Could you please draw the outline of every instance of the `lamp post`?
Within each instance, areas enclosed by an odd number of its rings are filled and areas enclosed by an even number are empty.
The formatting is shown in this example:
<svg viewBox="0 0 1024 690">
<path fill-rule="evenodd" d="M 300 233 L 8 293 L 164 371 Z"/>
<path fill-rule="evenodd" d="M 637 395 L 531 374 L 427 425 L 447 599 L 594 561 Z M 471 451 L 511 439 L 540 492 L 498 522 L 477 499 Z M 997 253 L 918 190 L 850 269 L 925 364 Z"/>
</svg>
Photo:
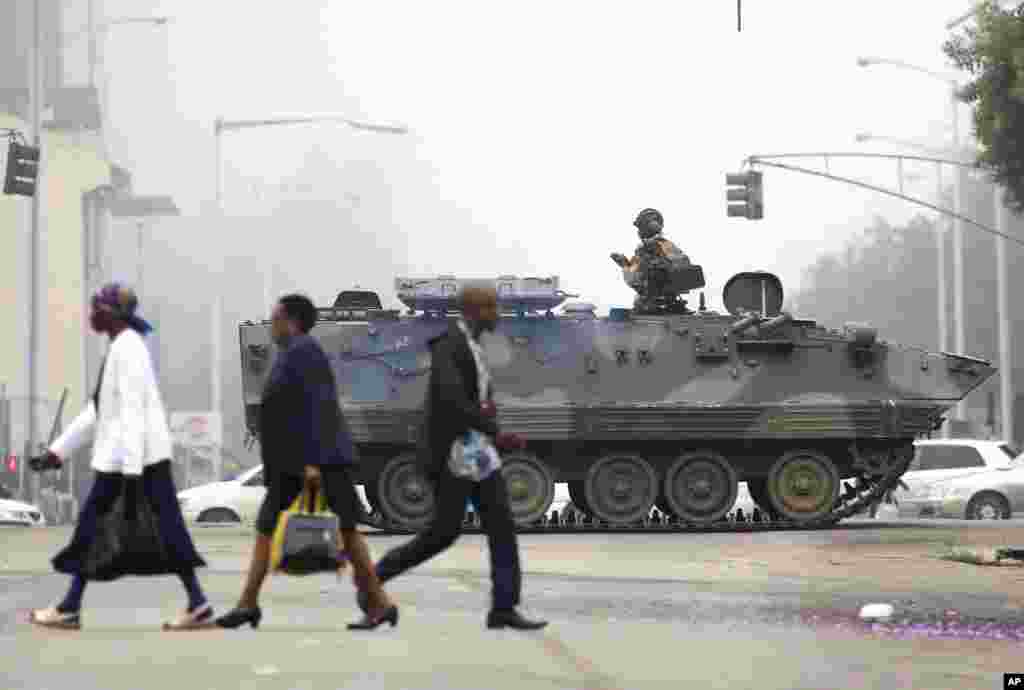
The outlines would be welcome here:
<svg viewBox="0 0 1024 690">
<path fill-rule="evenodd" d="M 964 225 L 962 220 L 954 219 L 953 246 L 955 352 L 962 355 L 966 350 L 965 331 L 963 243 Z M 958 81 L 930 70 L 898 60 L 874 57 L 861 57 L 857 59 L 858 66 L 865 67 L 873 65 L 889 65 L 917 72 L 944 82 L 950 87 L 951 109 L 952 148 L 956 153 L 960 153 Z M 961 216 L 963 207 L 963 168 L 958 168 L 954 174 L 954 189 L 953 212 Z M 954 408 L 954 418 L 961 423 L 965 416 L 965 403 L 961 399 Z"/>
<path fill-rule="evenodd" d="M 405 125 L 377 123 L 354 119 L 342 114 L 327 113 L 323 114 L 281 116 L 260 119 L 242 120 L 227 120 L 219 116 L 214 122 L 215 178 L 215 204 L 218 221 L 224 218 L 223 197 L 222 150 L 222 134 L 227 131 L 269 126 L 320 123 L 340 123 L 355 129 L 380 133 L 404 135 L 409 131 Z M 222 303 L 219 291 L 214 288 L 211 309 L 211 410 L 216 414 L 221 413 L 221 353 L 220 334 L 222 315 Z M 269 273 L 266 269 L 261 272 L 262 276 L 265 308 L 270 308 Z M 216 255 L 221 258 L 222 247 L 217 244 Z M 219 477 L 219 451 L 217 472 Z"/>
<path fill-rule="evenodd" d="M 999 327 L 1000 407 L 1001 421 L 1000 432 L 1005 442 L 1014 443 L 1013 397 L 1012 390 L 1012 363 L 1010 354 L 1011 342 L 1011 326 L 1008 313 L 1006 238 L 997 235 L 996 240 L 997 281 L 997 304 Z M 996 229 L 1003 233 L 1006 223 L 1005 207 L 1000 197 L 998 186 L 994 185 L 994 208 Z M 985 3 L 978 2 L 971 10 L 957 18 L 947 22 L 945 29 L 951 30 L 976 16 Z M 1001 3 L 997 1 L 995 5 L 1001 8 Z"/>
<path fill-rule="evenodd" d="M 113 19 L 97 24 L 94 17 L 93 2 L 90 0 L 88 8 L 88 19 L 86 27 L 78 31 L 63 34 L 66 39 L 75 39 L 84 34 L 88 35 L 88 70 L 89 79 L 88 85 L 95 88 L 95 77 L 98 60 L 97 35 L 108 31 L 111 27 L 128 24 L 150 24 L 156 26 L 163 26 L 169 22 L 170 18 L 165 16 L 145 17 L 125 17 Z"/>
</svg>

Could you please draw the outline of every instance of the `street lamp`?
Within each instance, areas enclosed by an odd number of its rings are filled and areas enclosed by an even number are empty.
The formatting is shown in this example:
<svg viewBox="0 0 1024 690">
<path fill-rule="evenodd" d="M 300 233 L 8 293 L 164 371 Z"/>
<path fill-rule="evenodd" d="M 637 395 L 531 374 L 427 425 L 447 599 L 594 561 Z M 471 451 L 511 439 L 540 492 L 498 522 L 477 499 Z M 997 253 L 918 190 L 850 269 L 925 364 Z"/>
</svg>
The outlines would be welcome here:
<svg viewBox="0 0 1024 690">
<path fill-rule="evenodd" d="M 965 335 L 963 242 L 964 224 L 962 220 L 955 219 L 953 237 L 955 349 L 957 354 L 963 354 L 966 349 Z M 874 65 L 889 65 L 918 72 L 944 82 L 950 86 L 952 139 L 952 150 L 956 153 L 960 153 L 958 81 L 925 68 L 894 59 L 871 57 L 858 57 L 857 64 L 862 67 L 868 67 Z M 958 167 L 954 176 L 954 188 L 953 211 L 957 216 L 961 216 L 964 205 L 962 197 L 964 185 L 962 181 L 963 169 Z M 954 408 L 954 415 L 957 421 L 964 421 L 965 405 L 962 399 Z"/>
<path fill-rule="evenodd" d="M 215 150 L 215 203 L 218 219 L 223 219 L 222 140 L 222 132 L 268 126 L 319 123 L 341 123 L 358 130 L 380 133 L 404 135 L 409 131 L 406 126 L 398 124 L 386 124 L 354 119 L 342 114 L 332 113 L 309 115 L 296 115 L 246 120 L 226 120 L 222 117 L 217 117 L 214 122 Z M 220 292 L 214 288 L 211 315 L 211 366 L 211 407 L 213 413 L 219 414 L 221 410 L 221 362 L 220 345 L 222 308 Z M 262 273 L 264 299 L 266 308 L 270 307 L 269 276 L 266 268 Z M 217 469 L 218 477 L 220 471 L 218 453 L 217 460 Z M 218 246 L 218 257 L 222 248 Z"/>
<path fill-rule="evenodd" d="M 97 43 L 96 38 L 97 34 L 106 32 L 113 26 L 129 24 L 151 24 L 157 26 L 162 26 L 167 24 L 172 18 L 163 16 L 149 17 L 125 17 L 113 19 L 99 24 L 94 23 L 91 14 L 91 2 L 90 5 L 90 15 L 88 27 L 71 33 L 65 33 L 64 37 L 68 39 L 74 39 L 88 33 L 89 41 L 89 87 L 95 87 L 95 75 L 97 63 Z"/>
</svg>

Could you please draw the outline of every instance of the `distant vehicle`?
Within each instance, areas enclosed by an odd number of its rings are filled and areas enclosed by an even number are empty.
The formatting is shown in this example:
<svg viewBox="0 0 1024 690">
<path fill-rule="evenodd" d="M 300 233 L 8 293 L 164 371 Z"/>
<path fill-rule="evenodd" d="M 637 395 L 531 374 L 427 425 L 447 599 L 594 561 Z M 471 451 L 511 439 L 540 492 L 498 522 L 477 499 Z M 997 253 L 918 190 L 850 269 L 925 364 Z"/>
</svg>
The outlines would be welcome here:
<svg viewBox="0 0 1024 690">
<path fill-rule="evenodd" d="M 262 465 L 257 465 L 244 471 L 232 480 L 210 483 L 180 491 L 177 496 L 186 522 L 205 524 L 253 523 L 266 493 L 264 482 Z M 365 502 L 362 487 L 357 487 L 357 492 Z"/>
<path fill-rule="evenodd" d="M 0 485 L 0 525 L 34 527 L 42 527 L 47 525 L 46 520 L 40 508 L 24 502 L 13 500 L 13 493 Z"/>
<path fill-rule="evenodd" d="M 938 439 L 915 441 L 915 457 L 902 479 L 909 490 L 898 490 L 893 494 L 901 517 L 939 517 L 977 519 L 1008 519 L 1016 512 L 1024 511 L 1024 460 L 1018 450 L 1003 442 L 997 441 L 962 439 Z"/>
</svg>

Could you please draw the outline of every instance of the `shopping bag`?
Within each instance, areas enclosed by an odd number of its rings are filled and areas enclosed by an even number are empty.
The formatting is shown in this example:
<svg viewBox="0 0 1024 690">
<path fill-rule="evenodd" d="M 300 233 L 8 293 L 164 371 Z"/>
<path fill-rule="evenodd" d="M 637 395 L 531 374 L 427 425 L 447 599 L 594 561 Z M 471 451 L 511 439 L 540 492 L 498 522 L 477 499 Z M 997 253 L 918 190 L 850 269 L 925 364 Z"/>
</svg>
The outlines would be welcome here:
<svg viewBox="0 0 1024 690">
<path fill-rule="evenodd" d="M 484 434 L 475 430 L 470 430 L 455 440 L 452 445 L 449 458 L 449 469 L 457 477 L 478 481 L 485 479 L 501 466 L 500 456 L 488 437 Z"/>
<path fill-rule="evenodd" d="M 87 580 L 110 581 L 126 575 L 163 575 L 172 573 L 165 543 L 159 530 L 158 518 L 142 488 L 142 479 L 125 477 L 122 482 L 121 492 L 109 511 L 98 518 L 96 531 L 85 556 L 81 573 Z"/>
<path fill-rule="evenodd" d="M 344 566 L 345 560 L 340 548 L 339 532 L 340 522 L 337 516 L 328 511 L 321 491 L 317 491 L 314 504 L 312 488 L 307 484 L 288 509 L 280 515 L 272 537 L 271 550 L 271 569 L 276 573 L 291 575 L 306 575 L 324 572 L 333 572 Z"/>
</svg>

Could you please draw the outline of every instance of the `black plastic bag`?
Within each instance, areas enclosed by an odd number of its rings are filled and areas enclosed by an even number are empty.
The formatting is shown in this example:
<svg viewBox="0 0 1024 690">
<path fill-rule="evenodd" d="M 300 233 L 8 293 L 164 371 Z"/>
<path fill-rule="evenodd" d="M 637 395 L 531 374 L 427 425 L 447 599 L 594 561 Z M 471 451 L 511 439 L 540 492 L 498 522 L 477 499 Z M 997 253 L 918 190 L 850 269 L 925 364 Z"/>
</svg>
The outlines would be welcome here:
<svg viewBox="0 0 1024 690">
<path fill-rule="evenodd" d="M 85 558 L 81 573 L 87 580 L 108 581 L 127 575 L 161 575 L 175 572 L 170 568 L 165 544 L 159 530 L 158 517 L 144 492 L 141 478 L 123 477 L 120 494 L 109 511 L 97 519 L 97 531 L 92 540 Z"/>
<path fill-rule="evenodd" d="M 295 499 L 290 507 L 280 515 L 271 543 L 271 570 L 284 574 L 301 576 L 324 572 L 336 571 L 344 564 L 339 537 L 340 519 L 328 510 L 322 492 L 317 491 L 315 503 L 313 497 L 314 492 L 308 484 Z"/>
</svg>

